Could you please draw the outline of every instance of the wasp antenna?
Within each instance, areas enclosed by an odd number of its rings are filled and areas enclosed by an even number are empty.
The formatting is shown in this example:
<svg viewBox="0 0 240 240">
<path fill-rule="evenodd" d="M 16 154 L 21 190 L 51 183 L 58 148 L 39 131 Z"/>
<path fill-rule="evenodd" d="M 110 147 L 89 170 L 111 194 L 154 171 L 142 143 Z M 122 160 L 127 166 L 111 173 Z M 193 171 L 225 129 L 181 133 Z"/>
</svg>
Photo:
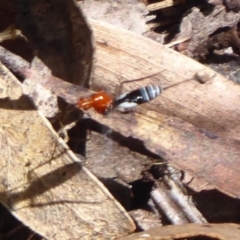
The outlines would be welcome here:
<svg viewBox="0 0 240 240">
<path fill-rule="evenodd" d="M 163 71 L 159 72 L 158 72 L 150 75 L 135 79 L 131 80 L 127 80 L 120 83 L 120 85 L 122 85 L 128 83 L 134 82 L 141 81 L 145 79 L 147 79 L 158 75 Z"/>
<path fill-rule="evenodd" d="M 130 83 L 144 80 L 158 75 L 164 71 L 166 70 L 164 70 L 159 72 L 158 72 L 150 75 L 135 79 L 131 80 L 126 80 L 120 83 L 118 91 L 118 95 L 120 95 L 122 90 L 122 86 L 127 83 Z"/>
</svg>

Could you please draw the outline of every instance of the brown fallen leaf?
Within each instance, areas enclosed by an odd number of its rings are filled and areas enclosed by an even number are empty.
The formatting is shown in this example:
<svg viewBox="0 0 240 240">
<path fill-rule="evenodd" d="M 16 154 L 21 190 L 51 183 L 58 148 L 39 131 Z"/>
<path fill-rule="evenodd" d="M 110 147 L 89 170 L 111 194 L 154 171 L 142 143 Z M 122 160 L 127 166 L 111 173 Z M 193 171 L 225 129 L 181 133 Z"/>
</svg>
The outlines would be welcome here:
<svg viewBox="0 0 240 240">
<path fill-rule="evenodd" d="M 129 216 L 121 206 L 111 195 L 108 191 L 85 167 L 81 165 L 81 161 L 72 153 L 63 141 L 56 134 L 47 120 L 43 117 L 41 113 L 36 111 L 34 106 L 30 100 L 26 95 L 22 95 L 22 89 L 21 85 L 15 77 L 5 69 L 4 65 L 0 65 L 1 69 L 1 75 L 0 79 L 7 84 L 7 97 L 0 99 L 0 145 L 1 149 L 0 156 L 1 170 L 0 199 L 7 208 L 20 220 L 36 232 L 49 239 L 110 239 L 128 234 L 133 231 L 135 227 L 133 222 Z M 0 87 L 4 89 L 5 85 Z"/>
<path fill-rule="evenodd" d="M 93 50 L 92 33 L 80 9 L 74 0 L 68 1 L 61 1 L 51 0 L 50 2 L 40 1 L 33 1 L 25 0 L 20 2 L 16 2 L 17 21 L 17 25 L 25 36 L 27 37 L 38 56 L 52 71 L 54 75 L 76 84 L 84 86 L 88 86 L 93 62 Z"/>
<path fill-rule="evenodd" d="M 184 225 L 179 225 L 181 226 L 174 225 L 162 227 L 155 228 L 144 232 L 138 233 L 133 234 L 123 238 L 119 238 L 119 240 L 140 240 L 144 239 L 151 240 L 166 240 L 187 238 L 191 237 L 200 236 L 204 236 L 209 237 L 220 240 L 238 240 L 240 232 L 238 224 L 206 224 L 202 225 L 192 224 L 188 224 Z"/>
</svg>

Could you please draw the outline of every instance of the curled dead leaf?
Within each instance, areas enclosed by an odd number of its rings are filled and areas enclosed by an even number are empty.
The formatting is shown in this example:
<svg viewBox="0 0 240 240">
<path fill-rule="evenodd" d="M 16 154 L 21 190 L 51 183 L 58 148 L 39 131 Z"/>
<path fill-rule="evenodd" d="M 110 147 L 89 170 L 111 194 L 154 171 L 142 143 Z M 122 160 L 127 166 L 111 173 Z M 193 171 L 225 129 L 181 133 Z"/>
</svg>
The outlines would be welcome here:
<svg viewBox="0 0 240 240">
<path fill-rule="evenodd" d="M 109 239 L 128 234 L 134 230 L 134 223 L 122 207 L 111 195 L 108 191 L 81 163 L 61 139 L 56 134 L 49 123 L 35 108 L 28 96 L 22 95 L 20 98 L 12 100 L 11 95 L 7 99 L 0 99 L 0 141 L 1 151 L 0 156 L 1 170 L 0 199 L 17 218 L 36 232 L 49 239 L 95 239 Z M 1 65 L 1 78 L 4 79 L 8 86 L 12 90 L 17 87 L 21 90 L 21 84 Z"/>
</svg>

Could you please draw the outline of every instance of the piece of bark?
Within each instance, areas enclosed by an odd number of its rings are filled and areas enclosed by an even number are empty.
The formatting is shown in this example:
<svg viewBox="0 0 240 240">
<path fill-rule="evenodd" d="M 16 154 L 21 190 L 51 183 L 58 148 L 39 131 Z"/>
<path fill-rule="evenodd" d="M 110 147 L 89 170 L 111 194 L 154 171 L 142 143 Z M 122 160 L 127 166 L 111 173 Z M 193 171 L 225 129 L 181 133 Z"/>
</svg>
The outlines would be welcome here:
<svg viewBox="0 0 240 240">
<path fill-rule="evenodd" d="M 156 204 L 157 208 L 163 212 L 170 222 L 176 225 L 180 225 L 186 223 L 202 223 L 204 224 L 208 222 L 197 209 L 194 205 L 191 198 L 189 196 L 185 195 L 181 188 L 179 188 L 175 182 L 167 175 L 163 177 L 162 184 L 155 189 L 151 192 L 151 197 L 154 203 Z"/>
<path fill-rule="evenodd" d="M 184 39 L 190 39 L 187 46 L 186 45 L 185 54 L 189 56 L 198 58 L 199 56 L 203 58 L 208 54 L 208 49 L 210 44 L 208 42 L 210 36 L 218 30 L 220 31 L 225 27 L 231 28 L 237 25 L 240 20 L 240 17 L 238 13 L 231 12 L 227 12 L 227 11 L 223 5 L 218 5 L 213 8 L 212 12 L 201 12 L 199 8 L 193 8 L 190 14 L 184 17 L 181 23 L 180 27 L 180 31 L 178 35 L 173 41 Z"/>
<path fill-rule="evenodd" d="M 65 99 L 69 103 L 74 105 L 80 97 L 87 96 L 93 92 L 88 89 L 81 86 L 71 84 L 51 75 L 49 70 L 41 61 L 41 60 L 36 58 L 32 61 L 35 63 L 31 66 L 33 69 L 30 68 L 30 63 L 20 57 L 0 46 L 0 56 L 1 62 L 7 66 L 13 73 L 21 78 L 31 78 L 31 81 L 36 84 L 40 84 L 49 90 L 55 93 L 59 96 Z"/>
<path fill-rule="evenodd" d="M 52 118 L 56 116 L 59 111 L 57 99 L 57 95 L 53 94 L 52 92 L 41 85 L 35 83 L 31 80 L 27 79 L 25 79 L 23 84 L 23 88 L 24 94 L 28 95 L 34 102 L 34 104 L 38 110 L 42 112 L 44 116 L 48 118 Z"/>
<path fill-rule="evenodd" d="M 141 209 L 137 209 L 139 210 L 134 210 L 129 213 L 134 220 L 138 227 L 139 228 L 144 231 L 157 227 L 162 225 L 161 222 L 161 220 L 155 215 L 151 212 Z"/>
</svg>

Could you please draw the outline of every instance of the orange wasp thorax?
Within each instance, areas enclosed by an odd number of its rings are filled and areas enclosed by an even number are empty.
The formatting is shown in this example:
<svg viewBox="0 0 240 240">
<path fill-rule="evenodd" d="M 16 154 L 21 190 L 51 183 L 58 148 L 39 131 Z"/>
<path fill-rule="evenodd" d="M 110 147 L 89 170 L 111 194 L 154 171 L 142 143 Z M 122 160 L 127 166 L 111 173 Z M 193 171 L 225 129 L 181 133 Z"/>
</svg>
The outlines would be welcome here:
<svg viewBox="0 0 240 240">
<path fill-rule="evenodd" d="M 110 95 L 109 95 L 103 91 L 100 91 L 88 97 L 82 98 L 80 98 L 77 104 L 77 105 L 80 109 L 87 110 L 91 108 L 93 108 L 99 113 L 103 114 L 107 114 L 111 109 L 113 105 L 113 97 Z"/>
</svg>

